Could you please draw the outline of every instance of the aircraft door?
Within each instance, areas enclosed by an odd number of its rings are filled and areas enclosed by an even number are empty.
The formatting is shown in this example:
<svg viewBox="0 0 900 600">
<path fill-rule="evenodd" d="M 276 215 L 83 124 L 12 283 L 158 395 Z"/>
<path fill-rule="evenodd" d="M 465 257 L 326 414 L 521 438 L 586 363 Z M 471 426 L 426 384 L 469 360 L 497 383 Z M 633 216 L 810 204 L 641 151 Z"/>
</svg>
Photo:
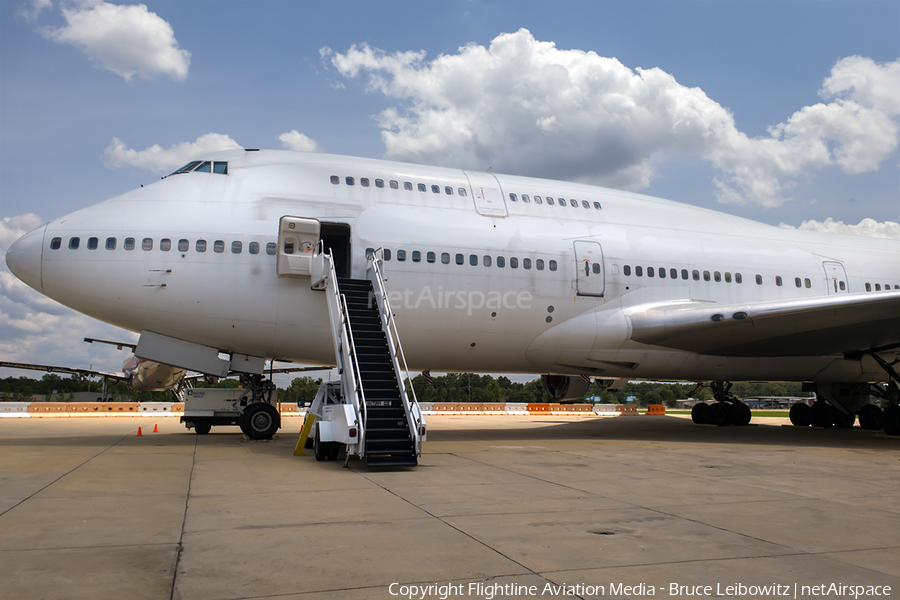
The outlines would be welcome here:
<svg viewBox="0 0 900 600">
<path fill-rule="evenodd" d="M 824 261 L 823 264 L 826 276 L 826 287 L 829 295 L 849 293 L 849 287 L 845 270 L 841 262 Z"/>
<path fill-rule="evenodd" d="M 505 217 L 508 213 L 502 191 L 499 182 L 493 174 L 484 172 L 474 172 L 464 171 L 470 184 L 476 209 L 480 215 L 495 217 Z"/>
<path fill-rule="evenodd" d="M 575 241 L 574 246 L 576 265 L 576 289 L 578 295 L 597 296 L 603 296 L 605 289 L 604 267 L 601 247 L 599 243 L 588 241 Z"/>
<path fill-rule="evenodd" d="M 318 220 L 291 216 L 283 216 L 279 222 L 279 233 L 277 251 L 277 277 L 307 277 L 311 276 L 312 259 L 315 254 L 319 239 L 320 224 Z"/>
</svg>

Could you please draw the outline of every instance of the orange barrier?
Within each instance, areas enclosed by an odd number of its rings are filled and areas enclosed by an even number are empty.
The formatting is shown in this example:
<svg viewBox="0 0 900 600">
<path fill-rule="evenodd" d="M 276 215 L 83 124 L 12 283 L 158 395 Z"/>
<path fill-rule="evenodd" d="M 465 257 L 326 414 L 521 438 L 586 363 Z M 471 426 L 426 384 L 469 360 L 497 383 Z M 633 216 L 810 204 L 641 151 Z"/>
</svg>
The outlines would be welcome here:
<svg viewBox="0 0 900 600">
<path fill-rule="evenodd" d="M 665 405 L 659 404 L 651 404 L 647 406 L 648 411 L 644 414 L 653 416 L 656 415 L 665 415 Z"/>
<path fill-rule="evenodd" d="M 503 403 L 491 402 L 493 403 L 485 403 L 481 404 L 484 414 L 499 415 L 505 415 L 506 413 L 505 404 Z"/>
<path fill-rule="evenodd" d="M 179 412 L 183 413 L 184 411 L 184 403 L 174 403 L 172 406 L 172 412 Z"/>
<path fill-rule="evenodd" d="M 459 410 L 460 414 L 484 414 L 483 404 L 479 403 L 459 403 Z"/>
<path fill-rule="evenodd" d="M 104 403 L 92 402 L 86 403 L 69 403 L 66 405 L 66 409 L 69 415 L 73 417 L 101 417 L 106 416 L 104 410 Z"/>
<path fill-rule="evenodd" d="M 434 403 L 434 407 L 433 409 L 435 413 L 444 413 L 459 414 L 460 406 L 458 403 Z"/>
<path fill-rule="evenodd" d="M 296 415 L 298 411 L 297 412 L 297 407 L 296 403 L 280 403 L 278 406 L 279 410 L 282 415 L 287 414 L 292 415 Z"/>
<path fill-rule="evenodd" d="M 550 404 L 544 403 L 529 403 L 527 406 L 528 413 L 532 415 L 539 414 L 550 414 Z"/>
<path fill-rule="evenodd" d="M 549 409 L 551 413 L 567 414 L 586 413 L 592 412 L 592 406 L 588 404 L 558 404 L 554 403 L 549 405 Z"/>
<path fill-rule="evenodd" d="M 139 409 L 139 403 L 121 402 L 112 402 L 108 403 L 102 403 L 104 413 L 108 416 L 140 416 Z"/>
<path fill-rule="evenodd" d="M 637 407 L 634 405 L 616 405 L 616 411 L 620 413 L 620 416 L 637 416 Z"/>
<path fill-rule="evenodd" d="M 33 417 L 68 417 L 69 415 L 67 411 L 67 403 L 53 402 L 33 402 L 29 407 L 29 411 Z"/>
</svg>

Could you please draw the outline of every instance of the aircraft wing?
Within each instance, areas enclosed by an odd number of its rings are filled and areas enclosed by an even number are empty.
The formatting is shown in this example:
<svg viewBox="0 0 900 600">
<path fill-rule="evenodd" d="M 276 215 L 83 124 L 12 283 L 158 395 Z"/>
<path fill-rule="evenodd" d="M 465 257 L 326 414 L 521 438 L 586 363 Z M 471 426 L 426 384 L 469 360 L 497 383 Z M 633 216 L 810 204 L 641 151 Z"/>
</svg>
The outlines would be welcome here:
<svg viewBox="0 0 900 600">
<path fill-rule="evenodd" d="M 51 373 L 62 373 L 81 376 L 82 377 L 103 377 L 115 380 L 128 381 L 130 377 L 121 372 L 100 371 L 96 370 L 34 364 L 28 363 L 20 363 L 0 361 L 0 368 L 9 368 L 44 371 Z"/>
<path fill-rule="evenodd" d="M 790 356 L 839 354 L 900 347 L 900 291 L 859 294 L 727 305 L 697 301 L 650 306 L 630 314 L 632 340 L 642 343 L 711 355 L 748 357 L 757 356 Z"/>
</svg>

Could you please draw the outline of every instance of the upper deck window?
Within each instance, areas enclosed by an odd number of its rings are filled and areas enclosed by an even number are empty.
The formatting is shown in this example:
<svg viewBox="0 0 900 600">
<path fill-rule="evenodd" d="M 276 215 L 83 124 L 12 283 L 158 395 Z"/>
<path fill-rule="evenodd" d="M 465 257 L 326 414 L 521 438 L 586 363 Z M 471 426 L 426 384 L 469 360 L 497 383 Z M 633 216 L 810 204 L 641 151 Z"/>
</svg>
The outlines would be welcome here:
<svg viewBox="0 0 900 600">
<path fill-rule="evenodd" d="M 172 175 L 191 172 L 223 174 L 228 174 L 227 161 L 217 161 L 213 162 L 209 161 L 193 161 L 168 175 L 167 177 Z"/>
</svg>

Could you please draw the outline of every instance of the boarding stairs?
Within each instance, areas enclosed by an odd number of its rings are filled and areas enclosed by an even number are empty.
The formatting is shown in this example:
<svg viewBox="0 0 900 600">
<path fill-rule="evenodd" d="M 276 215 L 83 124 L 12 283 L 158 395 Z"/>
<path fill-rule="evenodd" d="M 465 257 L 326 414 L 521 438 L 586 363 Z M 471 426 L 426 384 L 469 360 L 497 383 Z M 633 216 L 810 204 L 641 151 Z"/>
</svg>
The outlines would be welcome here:
<svg viewBox="0 0 900 600">
<path fill-rule="evenodd" d="M 325 421 L 332 420 L 329 436 L 338 443 L 345 443 L 348 456 L 357 455 L 365 459 L 368 466 L 415 466 L 420 454 L 426 431 L 424 419 L 412 388 L 411 379 L 385 289 L 377 251 L 367 258 L 366 279 L 338 278 L 331 255 L 320 248 L 312 260 L 312 287 L 326 293 L 336 360 L 340 374 L 340 395 L 341 410 L 329 409 L 326 403 L 330 394 L 320 393 L 308 412 Z"/>
</svg>

